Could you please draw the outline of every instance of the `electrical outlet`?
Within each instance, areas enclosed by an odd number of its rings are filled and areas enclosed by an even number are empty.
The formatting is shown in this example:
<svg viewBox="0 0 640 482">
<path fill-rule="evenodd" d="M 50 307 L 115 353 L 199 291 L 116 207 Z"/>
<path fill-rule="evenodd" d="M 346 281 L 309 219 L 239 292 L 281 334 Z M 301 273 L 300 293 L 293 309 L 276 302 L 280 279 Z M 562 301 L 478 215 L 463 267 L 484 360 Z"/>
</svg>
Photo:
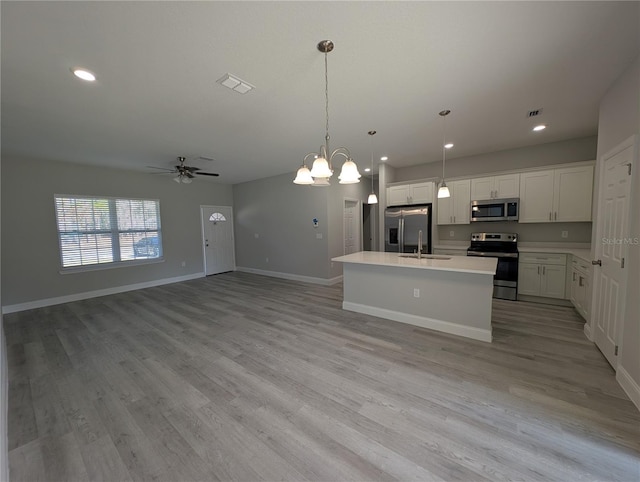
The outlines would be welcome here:
<svg viewBox="0 0 640 482">
<path fill-rule="evenodd" d="M 266 264 L 267 263 L 269 263 L 269 259 L 267 256 L 265 259 Z"/>
<path fill-rule="evenodd" d="M 316 239 L 323 239 L 323 234 L 321 233 L 316 233 Z"/>
<path fill-rule="evenodd" d="M 414 288 L 413 293 L 414 298 L 419 298 L 420 296 L 420 290 L 416 288 Z"/>
<path fill-rule="evenodd" d="M 257 239 L 259 238 L 259 233 L 254 233 L 254 238 Z"/>
<path fill-rule="evenodd" d="M 449 233 L 450 238 L 451 237 L 454 237 L 455 234 L 453 230 L 452 229 Z"/>
<path fill-rule="evenodd" d="M 561 237 L 564 238 L 568 238 L 568 231 L 564 230 L 561 233 Z"/>
<path fill-rule="evenodd" d="M 182 261 L 181 265 L 183 268 L 186 267 L 186 261 Z"/>
</svg>

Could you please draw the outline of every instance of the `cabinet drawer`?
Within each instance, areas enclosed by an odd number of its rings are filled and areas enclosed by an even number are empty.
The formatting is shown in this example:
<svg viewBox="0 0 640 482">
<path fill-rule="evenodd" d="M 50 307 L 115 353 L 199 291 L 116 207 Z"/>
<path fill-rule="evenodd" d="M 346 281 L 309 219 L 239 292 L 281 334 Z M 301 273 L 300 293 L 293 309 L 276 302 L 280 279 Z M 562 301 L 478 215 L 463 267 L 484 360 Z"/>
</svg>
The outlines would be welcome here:
<svg viewBox="0 0 640 482">
<path fill-rule="evenodd" d="M 572 267 L 575 269 L 583 271 L 585 274 L 589 273 L 590 269 L 590 265 L 586 262 L 581 259 L 580 259 L 573 257 L 572 260 Z"/>
<path fill-rule="evenodd" d="M 467 250 L 465 249 L 458 249 L 452 248 L 448 249 L 444 248 L 434 248 L 433 253 L 434 251 L 434 254 L 442 255 L 459 256 L 466 256 L 467 254 Z"/>
<path fill-rule="evenodd" d="M 566 265 L 566 254 L 544 253 L 520 253 L 519 258 L 520 263 L 530 263 L 558 265 Z"/>
</svg>

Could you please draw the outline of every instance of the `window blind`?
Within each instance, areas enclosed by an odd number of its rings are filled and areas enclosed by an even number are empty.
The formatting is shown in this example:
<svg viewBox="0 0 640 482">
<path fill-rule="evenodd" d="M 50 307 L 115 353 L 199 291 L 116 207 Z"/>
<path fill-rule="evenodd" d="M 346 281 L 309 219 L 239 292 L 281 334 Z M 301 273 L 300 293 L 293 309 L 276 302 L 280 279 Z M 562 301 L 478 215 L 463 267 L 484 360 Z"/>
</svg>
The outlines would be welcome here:
<svg viewBox="0 0 640 482">
<path fill-rule="evenodd" d="M 55 206 L 62 268 L 71 268 L 101 264 L 118 263 L 144 259 L 162 258 L 162 248 L 159 201 L 155 200 L 55 195 Z"/>
</svg>

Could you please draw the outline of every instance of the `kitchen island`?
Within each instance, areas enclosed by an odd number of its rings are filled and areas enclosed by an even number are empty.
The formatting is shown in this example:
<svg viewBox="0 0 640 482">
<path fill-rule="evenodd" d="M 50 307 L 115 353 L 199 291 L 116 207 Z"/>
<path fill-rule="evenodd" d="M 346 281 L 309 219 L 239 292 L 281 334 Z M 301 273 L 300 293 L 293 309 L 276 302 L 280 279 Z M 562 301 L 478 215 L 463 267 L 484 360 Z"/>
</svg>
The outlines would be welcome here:
<svg viewBox="0 0 640 482">
<path fill-rule="evenodd" d="M 366 314 L 488 342 L 492 340 L 491 318 L 493 279 L 496 270 L 497 258 L 423 255 L 422 260 L 409 254 L 364 251 L 334 258 L 331 260 L 343 263 L 343 282 L 344 288 L 343 309 Z"/>
</svg>

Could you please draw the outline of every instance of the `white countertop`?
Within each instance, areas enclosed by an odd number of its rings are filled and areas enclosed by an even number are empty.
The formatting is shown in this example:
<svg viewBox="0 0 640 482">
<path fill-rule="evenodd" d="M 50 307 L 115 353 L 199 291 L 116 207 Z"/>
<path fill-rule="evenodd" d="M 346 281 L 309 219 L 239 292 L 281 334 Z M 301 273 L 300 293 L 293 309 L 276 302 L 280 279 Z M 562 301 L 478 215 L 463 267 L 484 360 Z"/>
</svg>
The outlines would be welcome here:
<svg viewBox="0 0 640 482">
<path fill-rule="evenodd" d="M 419 269 L 438 270 L 456 272 L 495 275 L 497 263 L 497 258 L 435 255 L 436 259 L 423 258 L 421 259 L 400 257 L 403 255 L 399 253 L 368 251 L 359 252 L 334 258 L 331 260 L 336 262 L 375 265 Z M 437 259 L 438 258 L 450 258 L 448 259 Z M 435 256 L 433 255 L 423 255 L 426 256 Z"/>
<path fill-rule="evenodd" d="M 524 247 L 518 246 L 518 251 L 521 253 L 547 253 L 570 254 L 583 260 L 590 263 L 592 258 L 591 257 L 591 251 L 588 249 L 576 249 L 572 248 L 552 247 L 530 247 L 526 246 Z"/>
</svg>

